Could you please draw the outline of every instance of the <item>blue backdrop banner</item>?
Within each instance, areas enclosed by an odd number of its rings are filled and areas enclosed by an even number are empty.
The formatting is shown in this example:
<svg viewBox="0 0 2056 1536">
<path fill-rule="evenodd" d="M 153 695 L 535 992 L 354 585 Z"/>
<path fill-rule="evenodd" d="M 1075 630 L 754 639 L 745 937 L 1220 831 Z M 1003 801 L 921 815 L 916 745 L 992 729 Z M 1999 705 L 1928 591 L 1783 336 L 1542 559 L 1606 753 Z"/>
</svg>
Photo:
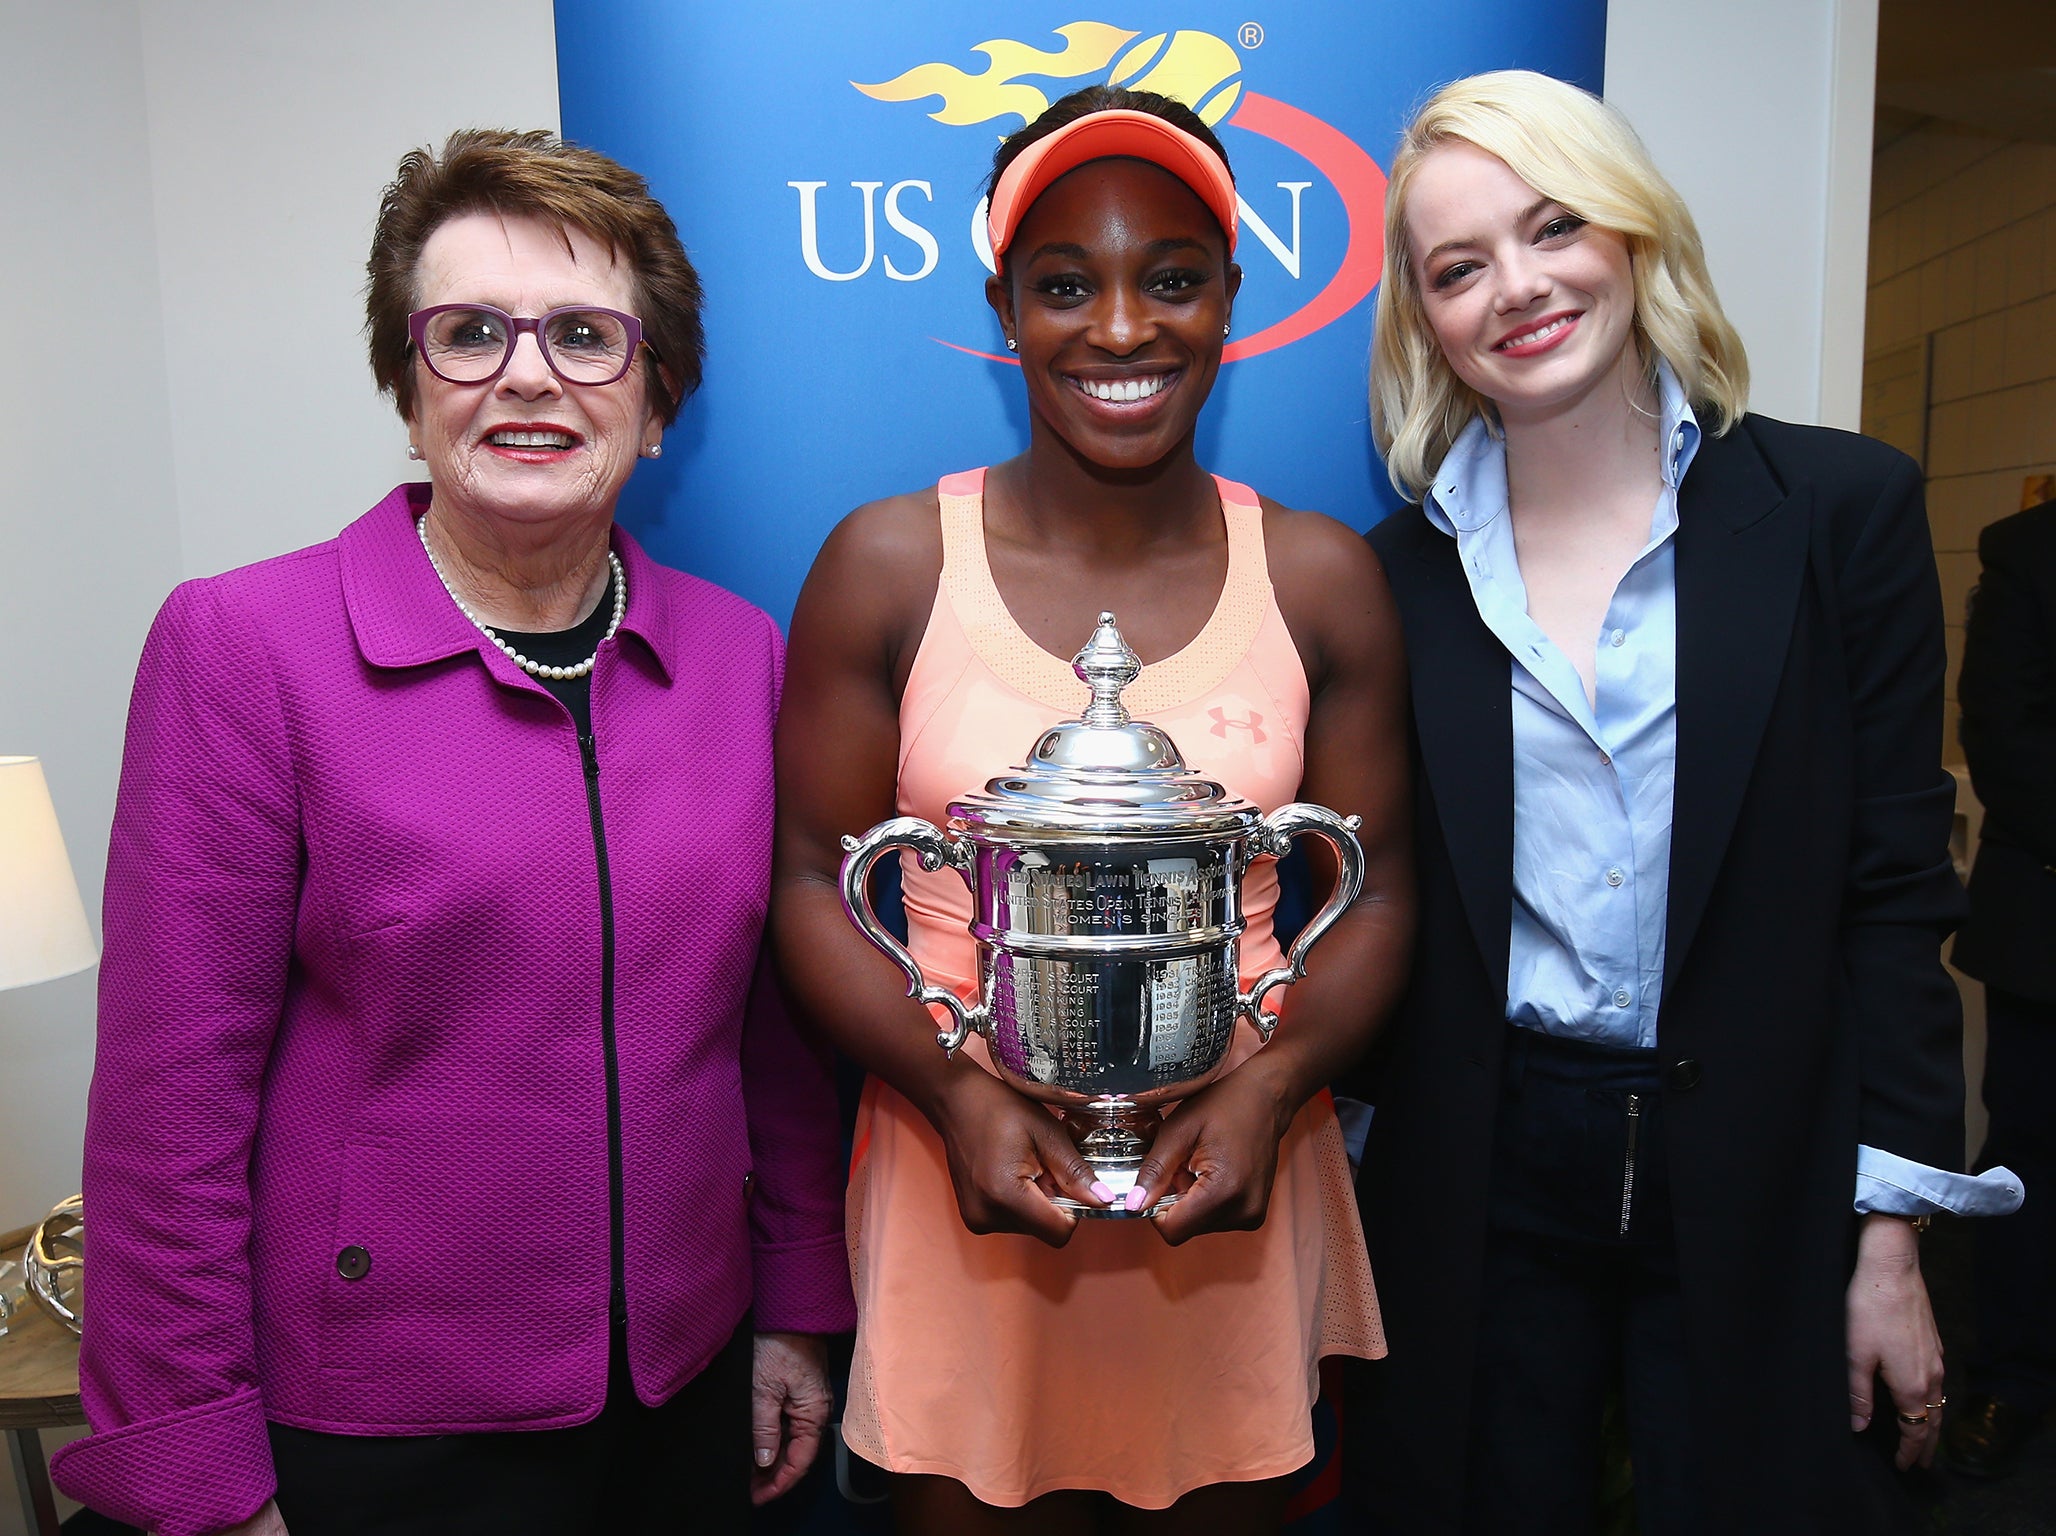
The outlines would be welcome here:
<svg viewBox="0 0 2056 1536">
<path fill-rule="evenodd" d="M 793 0 L 685 4 L 677 0 L 557 0 L 556 15 L 563 131 L 643 172 L 672 213 L 706 284 L 709 355 L 705 386 L 670 434 L 665 458 L 638 470 L 622 515 L 659 558 L 735 589 L 784 621 L 825 532 L 854 505 L 1019 452 L 1028 432 L 1023 391 L 985 297 L 981 186 L 997 141 L 1065 92 L 1100 81 L 1160 90 L 1189 101 L 1220 134 L 1239 180 L 1245 277 L 1225 366 L 1199 430 L 1202 463 L 1280 500 L 1367 527 L 1395 503 L 1369 442 L 1365 388 L 1372 296 L 1381 257 L 1382 168 L 1408 111 L 1435 83 L 1482 69 L 1522 65 L 1599 88 L 1604 42 L 1604 0 L 1449 0 L 1432 7 L 1378 0 L 1119 0 L 1005 4 L 918 0 L 852 5 Z"/>
</svg>

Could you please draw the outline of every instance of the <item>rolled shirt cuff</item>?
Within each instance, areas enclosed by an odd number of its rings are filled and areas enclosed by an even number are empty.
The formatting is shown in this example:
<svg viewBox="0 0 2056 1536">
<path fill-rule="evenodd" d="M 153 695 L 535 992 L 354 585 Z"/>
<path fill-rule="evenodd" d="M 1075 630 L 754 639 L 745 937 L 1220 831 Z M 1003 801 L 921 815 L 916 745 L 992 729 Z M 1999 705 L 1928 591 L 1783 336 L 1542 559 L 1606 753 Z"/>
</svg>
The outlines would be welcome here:
<svg viewBox="0 0 2056 1536">
<path fill-rule="evenodd" d="M 846 1243 L 840 1232 L 816 1239 L 753 1245 L 754 1289 L 754 1329 L 759 1332 L 836 1333 L 854 1330 L 856 1320 Z"/>
<path fill-rule="evenodd" d="M 1923 1215 L 1995 1216 L 2009 1214 L 2019 1208 L 2025 1196 L 2022 1181 L 2003 1165 L 1975 1175 L 1947 1172 L 1871 1146 L 1859 1146 L 1854 1211 L 1912 1217 Z"/>
<path fill-rule="evenodd" d="M 167 1536 L 204 1536 L 247 1521 L 271 1498 L 277 1485 L 259 1391 L 249 1386 L 224 1399 L 103 1430 L 59 1448 L 51 1458 L 52 1479 L 68 1496 L 102 1515 Z"/>
</svg>

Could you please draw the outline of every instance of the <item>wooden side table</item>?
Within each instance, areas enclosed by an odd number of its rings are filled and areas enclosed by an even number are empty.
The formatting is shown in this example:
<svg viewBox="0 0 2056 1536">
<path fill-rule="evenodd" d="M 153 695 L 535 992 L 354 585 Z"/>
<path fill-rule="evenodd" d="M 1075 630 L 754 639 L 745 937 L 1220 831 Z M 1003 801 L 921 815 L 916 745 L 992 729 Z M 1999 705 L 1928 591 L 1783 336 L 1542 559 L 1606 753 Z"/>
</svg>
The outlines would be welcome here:
<svg viewBox="0 0 2056 1536">
<path fill-rule="evenodd" d="M 24 1296 L 0 1344 L 0 1431 L 6 1438 L 27 1528 L 38 1536 L 58 1536 L 59 1528 L 54 1500 L 38 1430 L 85 1423 L 79 1392 L 77 1338 L 55 1321 L 31 1298 Z M 19 1255 L 33 1228 L 0 1234 L 0 1254 Z"/>
</svg>

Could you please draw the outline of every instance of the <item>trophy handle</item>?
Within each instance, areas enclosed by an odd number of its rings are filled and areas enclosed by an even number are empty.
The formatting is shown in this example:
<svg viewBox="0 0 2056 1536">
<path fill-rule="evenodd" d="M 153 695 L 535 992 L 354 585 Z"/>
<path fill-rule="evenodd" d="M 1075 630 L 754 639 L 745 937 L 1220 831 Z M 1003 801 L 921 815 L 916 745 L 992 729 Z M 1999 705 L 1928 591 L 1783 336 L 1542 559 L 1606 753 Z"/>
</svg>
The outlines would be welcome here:
<svg viewBox="0 0 2056 1536">
<path fill-rule="evenodd" d="M 982 1028 L 987 1020 L 984 1007 L 968 1008 L 952 989 L 928 985 L 919 965 L 906 947 L 879 922 L 870 899 L 871 868 L 883 852 L 902 847 L 916 852 L 924 869 L 933 873 L 946 865 L 967 871 L 972 853 L 969 844 L 949 839 L 931 823 L 918 817 L 899 817 L 878 824 L 861 838 L 845 835 L 840 841 L 846 855 L 841 867 L 840 887 L 843 906 L 851 921 L 872 944 L 894 961 L 908 979 L 908 996 L 925 1005 L 940 1005 L 950 1012 L 954 1027 L 937 1033 L 937 1043 L 951 1056 L 974 1030 Z"/>
<path fill-rule="evenodd" d="M 1262 1010 L 1263 1000 L 1270 991 L 1304 978 L 1306 954 L 1360 894 L 1364 872 L 1363 853 L 1355 834 L 1362 822 L 1359 816 L 1344 817 L 1322 806 L 1295 801 L 1266 817 L 1252 840 L 1252 852 L 1284 856 L 1297 836 L 1308 831 L 1331 843 L 1338 860 L 1337 881 L 1326 902 L 1295 938 L 1283 967 L 1267 971 L 1238 1002 L 1239 1012 L 1253 1024 L 1263 1041 L 1268 1042 L 1277 1024 L 1277 1015 Z"/>
</svg>

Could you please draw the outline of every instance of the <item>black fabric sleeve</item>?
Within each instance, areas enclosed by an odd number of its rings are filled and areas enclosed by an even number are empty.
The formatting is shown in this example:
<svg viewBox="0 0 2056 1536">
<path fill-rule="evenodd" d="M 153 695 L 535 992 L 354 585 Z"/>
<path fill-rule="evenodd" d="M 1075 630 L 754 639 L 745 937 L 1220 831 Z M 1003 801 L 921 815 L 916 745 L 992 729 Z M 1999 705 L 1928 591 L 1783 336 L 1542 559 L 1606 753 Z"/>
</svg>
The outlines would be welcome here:
<svg viewBox="0 0 2056 1536">
<path fill-rule="evenodd" d="M 2000 837 L 2025 848 L 2044 864 L 2056 865 L 2056 656 L 2050 652 L 2055 627 L 2027 567 L 2036 547 L 2030 540 L 1993 527 L 1980 537 L 1981 576 L 1970 607 L 1957 694 L 1962 712 L 1961 741 L 1978 797 Z M 2056 554 L 2056 538 L 2043 545 Z"/>
<path fill-rule="evenodd" d="M 1860 1142 L 1940 1169 L 1959 1169 L 1964 1155 L 1960 998 L 1941 961 L 1940 945 L 1961 918 L 1964 897 L 1948 855 L 1955 782 L 1939 766 L 1946 657 L 1941 600 L 1918 467 L 1899 455 L 1867 512 L 1853 496 L 1849 522 L 1837 529 L 1840 617 L 1853 714 L 1854 810 L 1842 926 L 1843 992 L 1859 1038 Z"/>
</svg>

